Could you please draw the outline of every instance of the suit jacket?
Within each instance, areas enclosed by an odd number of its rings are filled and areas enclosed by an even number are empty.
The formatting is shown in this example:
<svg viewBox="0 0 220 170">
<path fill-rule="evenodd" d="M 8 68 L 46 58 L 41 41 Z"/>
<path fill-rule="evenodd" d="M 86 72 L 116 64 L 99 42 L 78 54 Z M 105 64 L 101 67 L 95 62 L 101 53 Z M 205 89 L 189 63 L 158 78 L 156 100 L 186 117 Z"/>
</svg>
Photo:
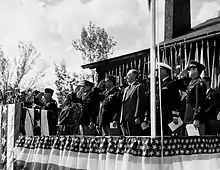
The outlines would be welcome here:
<svg viewBox="0 0 220 170">
<path fill-rule="evenodd" d="M 161 83 L 161 98 L 162 116 L 162 122 L 164 135 L 170 135 L 172 132 L 169 127 L 168 125 L 173 119 L 173 117 L 179 117 L 179 115 L 175 115 L 171 112 L 174 111 L 179 112 L 181 103 L 181 98 L 177 87 L 173 80 L 169 77 L 166 77 Z M 159 97 L 159 92 L 157 92 L 157 98 L 156 117 L 157 135 L 160 135 L 160 111 L 159 106 L 160 102 Z M 158 85 L 157 87 L 159 87 Z"/>
<path fill-rule="evenodd" d="M 206 108 L 205 113 L 206 111 L 205 115 L 207 119 L 208 120 L 213 119 L 211 120 L 215 120 L 217 119 L 217 115 L 220 107 L 220 95 L 219 91 L 215 90 L 210 88 L 206 93 Z"/>
<path fill-rule="evenodd" d="M 205 118 L 205 114 L 204 116 L 206 104 L 206 87 L 205 83 L 200 79 L 202 78 L 196 78 L 198 79 L 191 80 L 191 81 L 187 89 L 186 104 L 186 108 L 185 113 L 184 122 L 188 124 L 189 123 L 193 123 L 194 120 L 198 120 L 203 121 Z"/>
<path fill-rule="evenodd" d="M 141 121 L 144 121 L 146 109 L 147 104 L 146 103 L 146 97 L 144 88 L 140 83 L 136 82 L 134 84 L 129 86 L 124 89 L 124 93 L 123 95 L 121 112 L 122 120 L 119 121 L 125 120 L 123 121 L 127 122 L 134 123 L 135 118 L 140 118 Z"/>
<path fill-rule="evenodd" d="M 109 125 L 111 121 L 119 121 L 120 117 L 121 99 L 120 90 L 118 88 L 114 87 L 113 88 L 106 92 L 104 96 L 104 100 L 102 102 L 99 112 L 98 125 L 101 126 Z"/>
</svg>

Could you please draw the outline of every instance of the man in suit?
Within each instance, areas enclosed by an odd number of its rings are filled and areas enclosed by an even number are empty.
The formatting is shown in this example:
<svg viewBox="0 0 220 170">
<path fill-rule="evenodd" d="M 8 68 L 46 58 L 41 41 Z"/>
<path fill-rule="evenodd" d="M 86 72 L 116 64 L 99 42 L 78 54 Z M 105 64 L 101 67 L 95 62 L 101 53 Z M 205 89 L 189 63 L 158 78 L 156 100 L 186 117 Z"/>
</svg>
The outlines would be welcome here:
<svg viewBox="0 0 220 170">
<path fill-rule="evenodd" d="M 206 84 L 202 80 L 200 76 L 203 71 L 204 69 L 205 71 L 205 66 L 202 64 L 196 61 L 190 61 L 188 68 L 187 66 L 188 73 L 189 71 L 189 76 L 191 79 L 191 80 L 187 89 L 186 103 L 186 107 L 184 121 L 185 124 L 192 124 L 197 128 L 199 128 L 200 134 L 201 135 L 205 133 L 204 124 L 205 114 L 206 98 L 206 91 L 207 89 Z"/>
<path fill-rule="evenodd" d="M 208 135 L 214 135 L 219 134 L 220 121 L 218 119 L 217 121 L 218 112 L 219 114 L 220 104 L 220 93 L 218 90 L 211 88 L 211 78 L 209 77 L 203 77 L 202 79 L 206 85 L 207 88 L 206 93 L 206 100 L 205 117 L 205 121 L 204 119 L 205 127 L 205 134 Z"/>
<path fill-rule="evenodd" d="M 209 77 L 203 77 L 202 79 L 206 85 L 207 88 L 206 93 L 206 116 L 210 121 L 210 119 L 215 120 L 217 119 L 217 107 L 215 107 L 216 100 L 215 102 L 215 100 L 216 90 L 212 89 L 211 86 L 211 78 Z M 219 102 L 218 103 L 219 105 Z"/>
<path fill-rule="evenodd" d="M 128 71 L 127 76 L 127 81 L 129 85 L 129 86 L 124 89 L 124 92 L 122 101 L 121 116 L 120 120 L 121 124 L 123 121 L 123 125 L 127 131 L 126 135 L 124 132 L 124 135 L 135 136 L 142 136 L 143 132 L 142 128 L 141 127 L 141 123 L 144 122 L 146 109 L 146 99 L 144 87 L 138 82 L 138 71 L 134 69 L 132 69 Z"/>
<path fill-rule="evenodd" d="M 178 123 L 180 104 L 181 106 L 181 100 L 179 92 L 177 87 L 173 80 L 171 78 L 171 72 L 172 70 L 170 66 L 164 63 L 158 63 L 157 66 L 157 72 L 158 80 L 156 85 L 157 89 L 156 100 L 156 135 L 159 136 L 161 135 L 161 124 L 162 122 L 163 131 L 163 135 L 169 136 L 173 134 L 173 133 L 168 124 L 172 122 L 172 121 L 176 124 Z M 159 90 L 162 90 L 160 94 Z M 161 113 L 162 115 L 162 121 L 161 118 Z M 160 95 L 161 94 L 161 97 L 159 97 Z"/>
</svg>

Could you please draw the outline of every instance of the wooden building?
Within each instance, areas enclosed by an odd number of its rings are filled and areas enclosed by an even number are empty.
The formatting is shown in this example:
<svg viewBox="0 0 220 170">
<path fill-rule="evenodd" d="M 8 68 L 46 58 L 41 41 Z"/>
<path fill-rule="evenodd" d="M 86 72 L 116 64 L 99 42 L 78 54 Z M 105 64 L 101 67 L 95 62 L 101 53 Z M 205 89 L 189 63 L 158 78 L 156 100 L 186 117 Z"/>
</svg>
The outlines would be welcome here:
<svg viewBox="0 0 220 170">
<path fill-rule="evenodd" d="M 165 0 L 165 28 L 164 41 L 159 44 L 159 51 L 157 57 L 157 59 L 170 65 L 174 72 L 178 66 L 182 70 L 185 68 L 190 60 L 196 60 L 206 65 L 206 69 L 203 76 L 210 76 L 212 79 L 212 87 L 217 87 L 219 83 L 220 71 L 220 59 L 220 17 L 218 16 L 215 18 L 210 19 L 196 26 L 191 28 L 190 0 Z M 84 65 L 81 67 L 84 68 L 95 69 L 98 74 L 98 81 L 102 80 L 108 74 L 115 75 L 119 77 L 120 82 L 122 82 L 128 70 L 132 68 L 139 70 L 141 77 L 145 78 L 149 73 L 150 49 L 146 49 L 139 51 L 120 56 L 102 61 L 97 62 Z"/>
</svg>

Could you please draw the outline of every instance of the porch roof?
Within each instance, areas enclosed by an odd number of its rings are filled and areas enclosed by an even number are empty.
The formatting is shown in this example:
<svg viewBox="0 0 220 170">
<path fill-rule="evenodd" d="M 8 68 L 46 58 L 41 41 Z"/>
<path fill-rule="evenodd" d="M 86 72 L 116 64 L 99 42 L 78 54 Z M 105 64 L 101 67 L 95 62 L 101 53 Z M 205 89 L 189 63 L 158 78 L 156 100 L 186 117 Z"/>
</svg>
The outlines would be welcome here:
<svg viewBox="0 0 220 170">
<path fill-rule="evenodd" d="M 200 37 L 205 39 L 207 36 L 212 35 L 214 36 L 218 34 L 219 36 L 220 34 L 220 17 L 216 17 L 208 20 L 192 28 L 190 31 L 183 35 L 170 40 L 167 40 L 160 43 L 160 46 L 164 46 L 171 45 L 175 43 L 183 43 L 186 41 L 195 39 Z M 148 47 L 148 49 L 144 49 L 136 52 L 130 53 L 105 60 L 88 64 L 87 64 L 80 66 L 84 69 L 89 68 L 89 69 L 93 69 L 98 67 L 102 67 L 108 64 L 113 64 L 117 62 L 122 62 L 126 60 L 129 60 L 137 56 L 146 54 L 151 51 L 150 50 Z"/>
</svg>

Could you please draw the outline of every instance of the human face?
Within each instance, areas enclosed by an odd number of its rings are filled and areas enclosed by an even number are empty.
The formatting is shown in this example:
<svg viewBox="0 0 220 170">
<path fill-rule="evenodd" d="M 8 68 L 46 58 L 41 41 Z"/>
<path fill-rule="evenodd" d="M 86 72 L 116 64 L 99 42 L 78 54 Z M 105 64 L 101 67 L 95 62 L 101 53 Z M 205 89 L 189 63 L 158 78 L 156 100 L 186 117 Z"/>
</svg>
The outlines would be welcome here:
<svg viewBox="0 0 220 170">
<path fill-rule="evenodd" d="M 50 93 L 45 93 L 44 96 L 45 101 L 47 101 L 52 98 L 52 94 Z"/>
<path fill-rule="evenodd" d="M 105 86 L 107 89 L 110 88 L 111 84 L 111 81 L 110 80 L 106 80 L 105 82 Z"/>
<path fill-rule="evenodd" d="M 130 84 L 133 83 L 136 79 L 136 75 L 131 71 L 130 70 L 127 74 L 126 78 L 128 83 Z"/>
<path fill-rule="evenodd" d="M 91 90 L 91 86 L 86 86 L 86 85 L 82 87 L 82 91 L 85 92 L 89 92 L 87 91 Z"/>
<path fill-rule="evenodd" d="M 167 76 L 167 72 L 166 69 L 164 69 L 163 67 L 159 69 L 158 68 L 157 73 L 158 78 L 160 76 L 161 79 L 165 78 Z M 160 72 L 159 73 L 159 71 L 160 71 Z"/>
<path fill-rule="evenodd" d="M 198 76 L 198 72 L 197 68 L 193 67 L 192 66 L 189 70 L 189 77 L 192 78 L 192 79 L 197 77 Z"/>
</svg>

